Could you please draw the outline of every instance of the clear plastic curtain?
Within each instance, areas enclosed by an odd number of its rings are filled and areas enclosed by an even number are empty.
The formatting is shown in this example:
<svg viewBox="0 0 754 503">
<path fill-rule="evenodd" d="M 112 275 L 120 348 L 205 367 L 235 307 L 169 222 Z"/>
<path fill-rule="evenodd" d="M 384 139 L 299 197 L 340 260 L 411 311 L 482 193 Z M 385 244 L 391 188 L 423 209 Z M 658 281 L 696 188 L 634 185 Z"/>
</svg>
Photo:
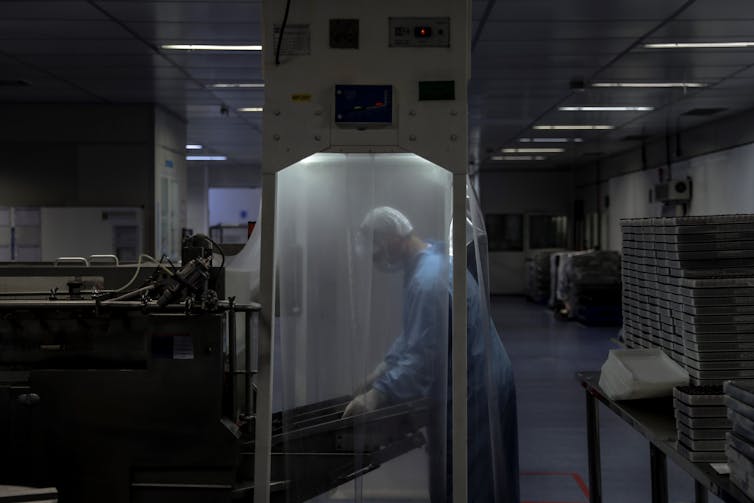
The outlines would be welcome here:
<svg viewBox="0 0 754 503">
<path fill-rule="evenodd" d="M 445 237 L 450 224 L 452 177 L 448 171 L 412 154 L 317 154 L 278 173 L 277 216 L 277 255 L 279 278 L 280 358 L 274 384 L 281 406 L 273 425 L 273 478 L 296 481 L 296 487 L 288 491 L 287 501 L 306 499 L 333 500 L 428 500 L 433 487 L 446 486 L 446 417 L 448 382 L 449 265 Z M 400 271 L 388 273 L 375 269 L 371 236 L 359 232 L 366 213 L 381 205 L 397 209 L 409 219 L 415 235 L 427 245 L 420 257 L 407 262 Z M 383 364 L 381 398 L 377 411 L 342 419 L 344 405 L 369 387 L 368 377 Z M 442 291 L 428 297 L 416 286 L 416 277 L 429 271 L 441 279 Z"/>
<path fill-rule="evenodd" d="M 481 207 L 471 184 L 467 183 L 467 218 L 466 222 L 467 262 L 469 272 L 467 294 L 468 318 L 468 414 L 469 440 L 468 444 L 469 502 L 485 502 L 506 503 L 519 501 L 519 479 L 516 393 L 511 363 L 492 318 L 490 305 L 487 236 Z"/>
</svg>

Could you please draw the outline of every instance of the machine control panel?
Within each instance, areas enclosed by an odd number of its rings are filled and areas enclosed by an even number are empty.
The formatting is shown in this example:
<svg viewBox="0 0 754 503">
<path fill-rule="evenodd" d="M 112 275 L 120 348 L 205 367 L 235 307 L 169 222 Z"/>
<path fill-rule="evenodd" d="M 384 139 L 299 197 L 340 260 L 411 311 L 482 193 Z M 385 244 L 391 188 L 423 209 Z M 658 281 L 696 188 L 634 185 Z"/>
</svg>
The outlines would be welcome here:
<svg viewBox="0 0 754 503">
<path fill-rule="evenodd" d="M 390 47 L 450 47 L 450 18 L 443 17 L 420 18 L 414 17 L 408 18 L 389 18 L 389 33 Z"/>
<path fill-rule="evenodd" d="M 393 89 L 391 85 L 335 85 L 335 101 L 336 109 L 335 121 L 337 125 L 372 126 L 384 126 L 392 123 Z"/>
</svg>

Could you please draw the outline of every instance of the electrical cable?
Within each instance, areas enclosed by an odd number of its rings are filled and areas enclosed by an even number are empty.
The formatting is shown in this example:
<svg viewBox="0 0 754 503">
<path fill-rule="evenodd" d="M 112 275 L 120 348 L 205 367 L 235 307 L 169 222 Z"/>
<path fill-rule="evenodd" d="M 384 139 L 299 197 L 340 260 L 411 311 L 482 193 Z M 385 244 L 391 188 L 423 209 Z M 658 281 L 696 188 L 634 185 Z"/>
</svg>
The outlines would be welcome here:
<svg viewBox="0 0 754 503">
<path fill-rule="evenodd" d="M 276 66 L 280 66 L 280 57 L 283 37 L 284 31 L 286 27 L 288 19 L 291 0 L 287 0 L 286 5 L 285 11 L 282 23 L 280 27 L 280 32 L 278 37 L 278 41 L 276 51 L 275 62 Z"/>
<path fill-rule="evenodd" d="M 220 268 L 224 267 L 225 259 L 225 254 L 222 248 L 214 241 L 211 238 L 207 237 L 207 238 L 213 246 L 213 248 L 217 249 L 219 252 L 222 258 Z"/>
<path fill-rule="evenodd" d="M 137 278 L 142 267 L 144 259 L 146 259 L 156 264 L 160 268 L 166 271 L 170 276 L 176 275 L 166 267 L 159 261 L 149 255 L 145 254 L 140 254 L 137 264 L 137 268 L 134 274 L 131 278 L 126 284 L 112 292 L 116 293 L 121 292 L 131 286 Z"/>
<path fill-rule="evenodd" d="M 106 305 L 114 302 L 126 300 L 140 293 L 148 291 L 154 289 L 156 285 L 148 285 L 148 286 L 140 288 L 111 299 L 106 300 L 101 303 L 102 305 Z"/>
</svg>

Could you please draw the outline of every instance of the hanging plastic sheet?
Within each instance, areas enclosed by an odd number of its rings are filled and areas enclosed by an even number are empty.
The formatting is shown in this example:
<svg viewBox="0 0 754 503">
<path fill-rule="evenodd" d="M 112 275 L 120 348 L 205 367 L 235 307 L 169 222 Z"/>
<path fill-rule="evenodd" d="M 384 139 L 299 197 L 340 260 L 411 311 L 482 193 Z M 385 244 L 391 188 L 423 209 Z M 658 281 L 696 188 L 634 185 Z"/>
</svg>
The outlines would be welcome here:
<svg viewBox="0 0 754 503">
<path fill-rule="evenodd" d="M 489 298 L 489 275 L 486 231 L 480 205 L 471 184 L 467 183 L 467 258 L 469 273 L 467 291 L 468 330 L 468 414 L 469 442 L 468 446 L 469 502 L 490 502 L 503 503 L 519 501 L 519 481 L 516 391 L 511 363 L 500 336 L 492 319 Z"/>
<path fill-rule="evenodd" d="M 287 501 L 382 500 L 450 501 L 452 472 L 449 416 L 451 387 L 450 350 L 451 257 L 446 238 L 451 224 L 451 173 L 412 154 L 317 154 L 282 171 L 278 176 L 277 245 L 280 294 L 280 362 L 274 385 L 281 395 L 281 409 L 273 420 L 273 478 L 288 481 Z M 467 300 L 469 315 L 469 502 L 518 502 L 515 394 L 510 363 L 490 317 L 487 289 L 486 233 L 476 200 L 470 192 L 468 221 L 469 265 Z"/>
<path fill-rule="evenodd" d="M 278 173 L 277 239 L 280 303 L 280 367 L 274 387 L 282 393 L 282 410 L 273 425 L 273 453 L 308 450 L 306 435 L 324 439 L 320 451 L 311 455 L 306 471 L 298 471 L 301 460 L 289 455 L 278 478 L 301 481 L 300 490 L 289 490 L 290 502 L 310 495 L 306 486 L 315 478 L 344 485 L 319 497 L 323 500 L 396 499 L 428 500 L 430 491 L 430 455 L 444 464 L 432 474 L 441 478 L 435 484 L 445 486 L 445 443 L 434 439 L 446 439 L 444 410 L 447 406 L 447 365 L 449 298 L 447 250 L 443 241 L 451 219 L 451 174 L 437 165 L 411 154 L 317 154 Z M 389 273 L 378 262 L 373 229 L 362 226 L 369 211 L 379 207 L 396 208 L 410 220 L 412 234 L 433 245 L 424 254 L 440 258 L 418 272 L 413 261 L 404 259 Z M 354 397 L 379 387 L 379 399 L 342 416 Z"/>
</svg>

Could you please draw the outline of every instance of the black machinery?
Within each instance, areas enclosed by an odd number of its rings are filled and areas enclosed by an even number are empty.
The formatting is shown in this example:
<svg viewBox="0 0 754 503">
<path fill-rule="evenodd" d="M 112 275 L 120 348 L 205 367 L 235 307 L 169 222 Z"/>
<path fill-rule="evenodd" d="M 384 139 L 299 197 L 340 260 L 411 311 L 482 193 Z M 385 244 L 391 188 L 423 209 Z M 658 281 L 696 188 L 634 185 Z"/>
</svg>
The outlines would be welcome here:
<svg viewBox="0 0 754 503">
<path fill-rule="evenodd" d="M 238 305 L 213 291 L 222 275 L 211 267 L 211 258 L 199 253 L 181 269 L 148 276 L 138 287 L 125 292 L 70 287 L 68 293 L 6 294 L 0 298 L 0 484 L 57 488 L 60 502 L 192 502 L 253 501 L 254 413 L 253 354 L 256 305 Z M 303 502 L 379 467 L 383 463 L 424 444 L 421 428 L 428 422 L 429 405 L 427 400 L 395 405 L 355 417 L 341 418 L 349 396 L 277 413 L 273 418 L 271 500 L 282 502 Z M 242 320 L 245 352 L 237 357 L 237 320 Z M 70 269 L 60 268 L 59 274 L 70 274 Z"/>
</svg>

